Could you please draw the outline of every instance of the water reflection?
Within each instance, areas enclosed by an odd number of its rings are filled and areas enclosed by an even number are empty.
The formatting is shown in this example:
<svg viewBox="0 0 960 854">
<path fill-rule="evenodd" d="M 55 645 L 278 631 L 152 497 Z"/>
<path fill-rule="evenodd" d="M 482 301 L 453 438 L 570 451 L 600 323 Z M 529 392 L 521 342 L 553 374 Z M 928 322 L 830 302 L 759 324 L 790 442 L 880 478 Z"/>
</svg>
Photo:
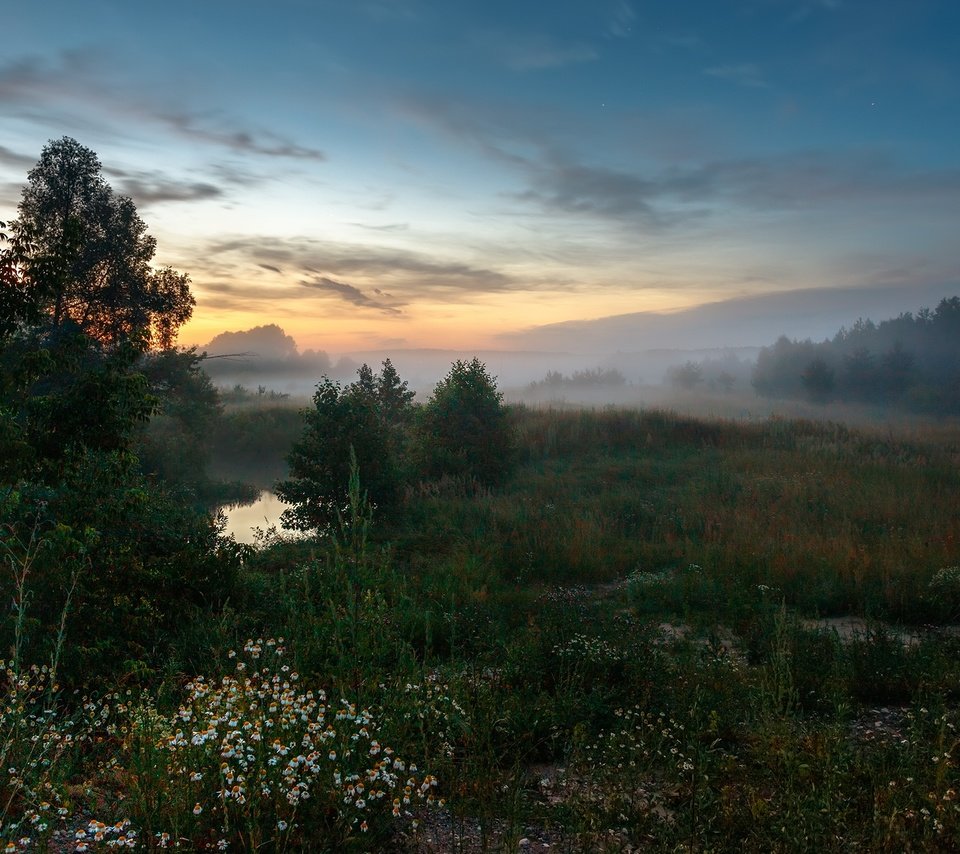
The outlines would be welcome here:
<svg viewBox="0 0 960 854">
<path fill-rule="evenodd" d="M 255 543 L 254 528 L 265 530 L 274 525 L 280 530 L 280 516 L 287 507 L 272 491 L 264 490 L 254 503 L 223 508 L 227 523 L 224 533 L 233 536 L 237 542 L 251 544 Z"/>
</svg>

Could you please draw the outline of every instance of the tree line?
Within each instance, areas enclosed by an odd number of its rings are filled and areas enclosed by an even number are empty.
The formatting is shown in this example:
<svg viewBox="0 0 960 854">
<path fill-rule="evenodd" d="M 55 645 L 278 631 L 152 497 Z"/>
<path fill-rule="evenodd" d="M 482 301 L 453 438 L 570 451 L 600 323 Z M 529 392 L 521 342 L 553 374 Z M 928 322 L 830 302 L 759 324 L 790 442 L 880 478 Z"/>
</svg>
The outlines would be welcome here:
<svg viewBox="0 0 960 854">
<path fill-rule="evenodd" d="M 759 353 L 751 382 L 758 394 L 769 397 L 804 398 L 821 403 L 835 400 L 900 407 L 930 414 L 960 414 L 960 296 L 942 299 L 934 310 L 922 309 L 915 314 L 908 312 L 876 324 L 869 320 L 860 320 L 849 329 L 843 328 L 831 339 L 820 342 L 791 340 L 784 336 Z"/>
</svg>

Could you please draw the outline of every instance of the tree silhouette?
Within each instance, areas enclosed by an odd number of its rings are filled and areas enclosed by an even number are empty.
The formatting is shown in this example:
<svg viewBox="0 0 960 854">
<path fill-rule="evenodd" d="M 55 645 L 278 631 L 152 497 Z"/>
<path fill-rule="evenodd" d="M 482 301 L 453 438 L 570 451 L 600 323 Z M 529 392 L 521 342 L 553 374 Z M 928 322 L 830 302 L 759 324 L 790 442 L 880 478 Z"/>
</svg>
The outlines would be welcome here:
<svg viewBox="0 0 960 854">
<path fill-rule="evenodd" d="M 0 321 L 0 328 L 44 318 L 54 330 L 70 323 L 104 344 L 139 340 L 143 346 L 171 347 L 180 326 L 191 316 L 195 301 L 190 293 L 188 277 L 169 268 L 154 270 L 150 265 L 156 245 L 130 198 L 115 195 L 101 174 L 101 164 L 95 153 L 68 136 L 46 145 L 36 166 L 29 171 L 18 209 L 19 217 L 10 224 L 10 246 L 4 251 L 4 285 L 13 270 L 22 296 L 19 304 L 6 298 L 0 303 L 4 316 Z"/>
<path fill-rule="evenodd" d="M 818 357 L 809 363 L 802 373 L 802 379 L 803 385 L 810 399 L 818 403 L 825 403 L 830 397 L 835 387 L 835 375 L 833 369 L 828 366 L 824 359 Z"/>
<path fill-rule="evenodd" d="M 496 483 L 504 478 L 511 464 L 512 440 L 502 394 L 497 389 L 496 382 L 479 359 L 475 358 L 468 362 L 457 360 L 448 373 L 436 386 L 432 396 L 423 408 L 419 425 L 419 440 L 426 473 L 431 476 L 449 475 L 475 478 L 483 483 Z"/>
</svg>

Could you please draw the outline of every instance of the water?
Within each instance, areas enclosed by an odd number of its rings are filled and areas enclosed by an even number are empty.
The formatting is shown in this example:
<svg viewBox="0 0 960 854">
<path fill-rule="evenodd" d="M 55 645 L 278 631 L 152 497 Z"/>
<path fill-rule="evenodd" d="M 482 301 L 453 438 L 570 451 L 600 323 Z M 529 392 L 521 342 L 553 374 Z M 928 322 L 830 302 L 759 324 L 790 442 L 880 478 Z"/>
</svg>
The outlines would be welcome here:
<svg viewBox="0 0 960 854">
<path fill-rule="evenodd" d="M 237 542 L 251 544 L 255 543 L 253 528 L 259 528 L 263 530 L 275 525 L 280 531 L 280 515 L 289 505 L 283 503 L 273 492 L 266 490 L 260 494 L 259 498 L 252 503 L 244 505 L 237 505 L 223 509 L 227 519 L 225 534 L 233 536 Z"/>
</svg>

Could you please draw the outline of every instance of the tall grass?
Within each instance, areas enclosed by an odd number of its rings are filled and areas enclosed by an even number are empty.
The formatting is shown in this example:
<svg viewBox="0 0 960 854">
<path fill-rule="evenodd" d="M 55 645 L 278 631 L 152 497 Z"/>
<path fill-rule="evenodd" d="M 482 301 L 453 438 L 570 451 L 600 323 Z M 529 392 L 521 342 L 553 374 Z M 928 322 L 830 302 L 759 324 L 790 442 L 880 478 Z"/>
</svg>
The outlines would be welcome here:
<svg viewBox="0 0 960 854">
<path fill-rule="evenodd" d="M 511 479 L 494 490 L 456 479 L 420 484 L 408 492 L 402 512 L 387 528 L 366 503 L 356 471 L 339 525 L 312 541 L 270 543 L 247 557 L 243 576 L 228 607 L 186 620 L 163 678 L 124 674 L 121 687 L 92 679 L 99 701 L 47 690 L 50 666 L 30 668 L 26 646 L 7 673 L 0 719 L 4 763 L 18 772 L 7 781 L 4 841 L 11 851 L 47 845 L 197 850 L 516 850 L 523 838 L 550 844 L 551 850 L 946 851 L 959 849 L 960 641 L 949 624 L 960 615 L 960 438 L 950 427 L 863 430 L 806 421 L 713 422 L 662 412 L 517 410 L 511 412 L 520 461 Z M 20 547 L 6 591 L 26 604 L 27 588 L 15 582 L 31 551 Z M 820 619 L 830 615 L 862 618 L 850 633 Z"/>
</svg>

